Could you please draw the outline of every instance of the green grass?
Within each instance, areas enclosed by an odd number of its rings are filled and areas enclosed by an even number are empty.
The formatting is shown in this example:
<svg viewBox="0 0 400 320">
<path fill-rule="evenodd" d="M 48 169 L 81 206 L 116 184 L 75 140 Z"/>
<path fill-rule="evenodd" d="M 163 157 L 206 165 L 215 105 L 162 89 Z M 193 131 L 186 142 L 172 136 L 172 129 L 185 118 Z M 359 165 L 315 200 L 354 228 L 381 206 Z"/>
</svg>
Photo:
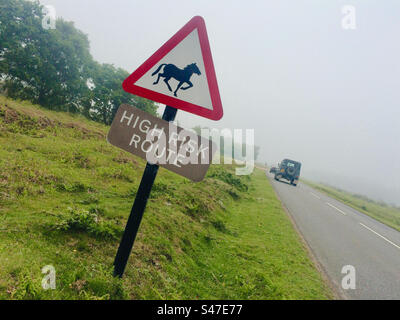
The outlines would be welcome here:
<svg viewBox="0 0 400 320">
<path fill-rule="evenodd" d="M 400 208 L 391 206 L 386 204 L 382 202 L 378 202 L 370 199 L 362 195 L 355 194 L 330 186 L 323 184 L 319 184 L 312 182 L 302 180 L 306 183 L 312 187 L 334 198 L 359 211 L 364 213 L 381 222 L 399 231 L 400 231 Z"/>
<path fill-rule="evenodd" d="M 8 100 L 0 97 L 0 299 L 330 299 L 332 294 L 313 264 L 276 197 L 271 186 L 260 169 L 251 176 L 237 177 L 232 166 L 212 166 L 205 180 L 200 183 L 193 183 L 161 168 L 151 195 L 132 254 L 123 279 L 113 279 L 111 266 L 144 168 L 144 162 L 108 144 L 105 137 L 108 128 L 78 116 L 48 111 L 26 103 Z M 43 290 L 41 268 L 52 264 L 56 270 L 56 290 Z"/>
</svg>

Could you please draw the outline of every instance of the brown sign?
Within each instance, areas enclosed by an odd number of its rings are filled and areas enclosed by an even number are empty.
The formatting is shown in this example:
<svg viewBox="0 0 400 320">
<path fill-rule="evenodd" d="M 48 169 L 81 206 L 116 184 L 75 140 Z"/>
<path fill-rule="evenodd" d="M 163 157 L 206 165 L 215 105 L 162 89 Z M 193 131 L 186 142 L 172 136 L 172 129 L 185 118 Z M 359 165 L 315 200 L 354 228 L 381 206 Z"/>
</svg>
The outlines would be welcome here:
<svg viewBox="0 0 400 320">
<path fill-rule="evenodd" d="M 204 177 L 212 161 L 213 156 L 217 149 L 215 143 L 205 138 L 198 135 L 194 132 L 177 126 L 170 122 L 165 121 L 135 107 L 124 104 L 120 106 L 114 119 L 107 137 L 109 143 L 144 159 L 150 163 L 159 165 L 171 171 L 188 178 L 193 181 L 201 181 Z"/>
</svg>

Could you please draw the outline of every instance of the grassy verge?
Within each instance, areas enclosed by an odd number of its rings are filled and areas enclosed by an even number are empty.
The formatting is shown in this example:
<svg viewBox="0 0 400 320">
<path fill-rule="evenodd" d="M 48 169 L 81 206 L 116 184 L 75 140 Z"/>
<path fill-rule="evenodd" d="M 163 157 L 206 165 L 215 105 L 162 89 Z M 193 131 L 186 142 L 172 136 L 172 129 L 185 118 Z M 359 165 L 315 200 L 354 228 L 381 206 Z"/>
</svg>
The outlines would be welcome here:
<svg viewBox="0 0 400 320">
<path fill-rule="evenodd" d="M 0 299 L 325 299 L 333 297 L 312 263 L 262 171 L 257 170 L 252 176 L 236 177 L 233 166 L 212 166 L 205 180 L 196 184 L 163 169 L 159 173 L 149 201 L 136 243 L 123 280 L 111 277 L 111 267 L 144 167 L 144 162 L 108 144 L 105 139 L 106 127 L 68 114 L 52 112 L 27 104 L 0 98 Z M 41 268 L 52 264 L 56 270 L 56 289 L 44 291 L 41 287 Z"/>
<path fill-rule="evenodd" d="M 312 187 L 334 198 L 359 211 L 364 213 L 381 222 L 399 231 L 400 231 L 400 208 L 396 207 L 390 206 L 382 202 L 378 202 L 370 199 L 364 196 L 350 193 L 340 189 L 334 187 L 303 180 L 306 183 Z"/>
</svg>

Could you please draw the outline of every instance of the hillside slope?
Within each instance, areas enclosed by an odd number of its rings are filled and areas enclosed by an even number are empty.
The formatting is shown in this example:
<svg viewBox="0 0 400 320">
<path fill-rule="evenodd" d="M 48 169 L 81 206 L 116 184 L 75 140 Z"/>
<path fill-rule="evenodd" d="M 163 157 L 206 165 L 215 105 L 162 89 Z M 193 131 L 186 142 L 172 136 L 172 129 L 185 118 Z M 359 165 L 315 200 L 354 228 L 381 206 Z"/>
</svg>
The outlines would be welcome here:
<svg viewBox="0 0 400 320">
<path fill-rule="evenodd" d="M 312 263 L 262 171 L 258 170 L 251 176 L 240 178 L 234 175 L 232 166 L 212 166 L 205 180 L 196 184 L 163 169 L 159 172 L 124 278 L 116 279 L 112 277 L 111 267 L 144 167 L 144 162 L 108 144 L 105 137 L 108 128 L 100 124 L 66 114 L 48 111 L 26 103 L 12 101 L 0 96 L 0 299 L 327 299 L 333 296 Z M 41 287 L 42 275 L 41 268 L 52 264 L 56 270 L 56 289 L 44 291 Z"/>
</svg>

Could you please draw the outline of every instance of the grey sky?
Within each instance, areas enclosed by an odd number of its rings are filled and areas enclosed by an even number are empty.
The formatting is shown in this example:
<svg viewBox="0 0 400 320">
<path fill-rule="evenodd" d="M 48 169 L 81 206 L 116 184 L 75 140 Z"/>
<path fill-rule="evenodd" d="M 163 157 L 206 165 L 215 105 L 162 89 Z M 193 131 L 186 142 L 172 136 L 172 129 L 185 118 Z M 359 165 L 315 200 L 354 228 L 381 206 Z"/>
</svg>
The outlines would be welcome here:
<svg viewBox="0 0 400 320">
<path fill-rule="evenodd" d="M 77 27 L 89 35 L 92 53 L 96 60 L 113 64 L 132 72 L 194 15 L 202 15 L 206 22 L 224 109 L 224 117 L 219 123 L 178 111 L 178 121 L 184 128 L 198 125 L 221 128 L 255 128 L 256 144 L 262 148 L 261 159 L 271 164 L 287 157 L 303 162 L 303 176 L 328 183 L 390 202 L 400 204 L 400 89 L 400 2 L 396 0 L 324 1 L 315 0 L 279 1 L 186 0 L 182 1 L 80 0 L 42 0 L 42 4 L 52 4 L 62 18 L 74 21 Z M 355 5 L 357 30 L 342 30 L 342 5 Z"/>
</svg>

